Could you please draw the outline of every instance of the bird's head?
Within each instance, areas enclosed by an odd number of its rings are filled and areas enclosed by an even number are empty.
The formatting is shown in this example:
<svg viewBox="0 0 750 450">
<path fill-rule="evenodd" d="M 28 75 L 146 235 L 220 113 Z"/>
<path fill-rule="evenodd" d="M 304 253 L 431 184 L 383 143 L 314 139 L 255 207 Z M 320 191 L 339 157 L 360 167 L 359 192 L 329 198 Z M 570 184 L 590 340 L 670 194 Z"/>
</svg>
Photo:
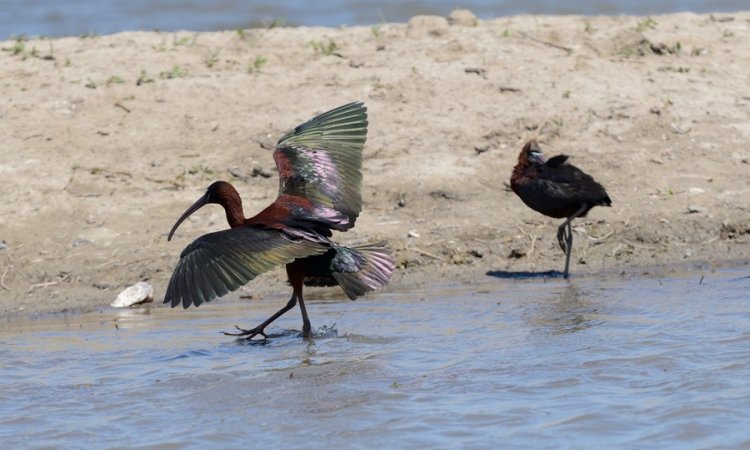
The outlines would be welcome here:
<svg viewBox="0 0 750 450">
<path fill-rule="evenodd" d="M 529 163 L 536 165 L 540 165 L 545 164 L 546 160 L 542 151 L 538 144 L 535 140 L 529 140 L 524 146 L 520 155 L 519 162 L 524 162 L 524 160 Z"/>
<path fill-rule="evenodd" d="M 241 199 L 235 188 L 229 183 L 222 181 L 218 181 L 211 184 L 203 195 L 184 212 L 177 221 L 169 233 L 167 241 L 171 240 L 174 233 L 181 223 L 193 213 L 202 207 L 208 204 L 218 204 L 223 206 L 227 212 L 228 221 L 233 225 L 230 216 L 230 211 L 234 211 L 239 210 L 239 216 L 242 217 L 242 212 Z"/>
</svg>

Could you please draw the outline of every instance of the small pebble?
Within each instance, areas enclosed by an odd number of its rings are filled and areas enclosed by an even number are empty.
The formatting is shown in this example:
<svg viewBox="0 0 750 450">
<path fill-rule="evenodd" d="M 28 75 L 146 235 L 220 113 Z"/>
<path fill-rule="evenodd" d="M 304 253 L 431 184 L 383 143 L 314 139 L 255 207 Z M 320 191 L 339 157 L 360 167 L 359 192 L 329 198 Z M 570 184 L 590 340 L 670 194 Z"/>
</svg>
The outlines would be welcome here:
<svg viewBox="0 0 750 450">
<path fill-rule="evenodd" d="M 79 238 L 79 239 L 74 240 L 71 245 L 74 248 L 90 245 L 92 244 L 92 242 L 86 239 Z"/>
<path fill-rule="evenodd" d="M 703 208 L 701 207 L 690 205 L 688 205 L 687 210 L 688 213 L 691 214 L 703 212 Z"/>
<path fill-rule="evenodd" d="M 125 289 L 119 293 L 115 301 L 111 303 L 111 307 L 123 308 L 139 304 L 153 301 L 153 287 L 149 284 L 145 282 L 137 282 L 137 283 Z"/>
</svg>

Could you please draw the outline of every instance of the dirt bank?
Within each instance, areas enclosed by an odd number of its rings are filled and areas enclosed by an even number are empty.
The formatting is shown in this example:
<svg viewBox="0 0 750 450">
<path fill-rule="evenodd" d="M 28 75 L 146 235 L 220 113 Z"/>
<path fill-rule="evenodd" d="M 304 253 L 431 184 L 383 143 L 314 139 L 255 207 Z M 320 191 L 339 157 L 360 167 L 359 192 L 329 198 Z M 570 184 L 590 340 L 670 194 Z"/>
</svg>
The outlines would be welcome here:
<svg viewBox="0 0 750 450">
<path fill-rule="evenodd" d="M 0 155 L 0 282 L 0 317 L 107 306 L 122 288 L 142 279 L 152 283 L 159 298 L 181 249 L 200 234 L 226 227 L 220 207 L 205 208 L 182 226 L 171 244 L 165 237 L 176 218 L 217 178 L 233 182 L 244 197 L 246 213 L 258 212 L 276 196 L 277 182 L 271 151 L 279 135 L 314 114 L 353 100 L 365 100 L 370 113 L 370 133 L 365 152 L 364 211 L 353 231 L 336 237 L 342 241 L 388 239 L 400 263 L 391 290 L 435 279 L 478 279 L 490 270 L 561 270 L 564 256 L 554 240 L 557 223 L 526 208 L 506 185 L 521 145 L 527 138 L 537 137 L 548 154 L 563 152 L 607 187 L 614 207 L 594 209 L 587 219 L 575 221 L 573 274 L 657 264 L 750 258 L 750 13 L 716 16 L 681 14 L 652 17 L 573 17 L 519 16 L 486 21 L 449 23 L 441 18 L 414 18 L 410 23 L 346 28 L 279 28 L 210 33 L 131 32 L 117 35 L 0 42 Z M 251 283 L 243 292 L 259 297 L 286 290 L 280 269 Z"/>
</svg>

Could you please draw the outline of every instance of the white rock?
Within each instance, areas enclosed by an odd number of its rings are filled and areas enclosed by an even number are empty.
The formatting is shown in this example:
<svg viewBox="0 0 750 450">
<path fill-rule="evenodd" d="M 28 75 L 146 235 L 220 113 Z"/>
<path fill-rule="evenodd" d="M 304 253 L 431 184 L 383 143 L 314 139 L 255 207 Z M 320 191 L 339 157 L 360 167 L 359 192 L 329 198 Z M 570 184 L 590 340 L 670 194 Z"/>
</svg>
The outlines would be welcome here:
<svg viewBox="0 0 750 450">
<path fill-rule="evenodd" d="M 153 287 L 149 284 L 145 282 L 137 282 L 137 283 L 125 289 L 119 293 L 115 301 L 111 302 L 112 307 L 124 308 L 139 304 L 153 301 Z"/>
</svg>

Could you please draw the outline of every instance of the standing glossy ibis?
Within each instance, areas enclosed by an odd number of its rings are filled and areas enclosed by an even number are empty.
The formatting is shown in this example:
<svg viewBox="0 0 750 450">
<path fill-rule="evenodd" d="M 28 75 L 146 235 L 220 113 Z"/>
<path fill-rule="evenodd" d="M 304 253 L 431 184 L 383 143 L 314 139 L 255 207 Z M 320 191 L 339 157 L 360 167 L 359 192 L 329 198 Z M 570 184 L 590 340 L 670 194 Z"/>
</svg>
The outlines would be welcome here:
<svg viewBox="0 0 750 450">
<path fill-rule="evenodd" d="M 518 157 L 518 162 L 513 170 L 510 182 L 512 190 L 520 197 L 525 204 L 536 211 L 553 218 L 567 218 L 558 228 L 557 237 L 560 246 L 566 254 L 564 278 L 568 278 L 569 266 L 573 237 L 571 223 L 576 217 L 585 217 L 589 210 L 595 206 L 611 206 L 611 201 L 603 186 L 597 182 L 590 176 L 573 165 L 567 163 L 568 155 L 559 155 L 546 159 L 536 141 L 532 140 L 525 144 Z"/>
<path fill-rule="evenodd" d="M 198 306 L 239 288 L 260 274 L 280 265 L 285 265 L 293 293 L 287 305 L 255 328 L 224 334 L 251 339 L 259 334 L 265 338 L 264 328 L 299 303 L 303 320 L 303 338 L 311 337 L 311 328 L 303 298 L 303 283 L 312 279 L 318 284 L 339 285 L 351 300 L 387 283 L 394 269 L 394 261 L 389 248 L 383 243 L 346 247 L 331 241 L 332 230 L 345 231 L 352 228 L 361 210 L 362 156 L 368 126 L 366 108 L 360 101 L 339 107 L 311 119 L 281 137 L 273 154 L 279 172 L 280 184 L 279 194 L 275 201 L 255 216 L 245 219 L 240 196 L 231 184 L 220 180 L 211 184 L 204 195 L 185 211 L 167 236 L 170 241 L 178 226 L 190 215 L 206 204 L 220 204 L 225 210 L 229 229 L 201 236 L 184 249 L 169 282 L 164 302 L 174 307 L 181 303 L 185 309 L 192 305 Z"/>
</svg>

